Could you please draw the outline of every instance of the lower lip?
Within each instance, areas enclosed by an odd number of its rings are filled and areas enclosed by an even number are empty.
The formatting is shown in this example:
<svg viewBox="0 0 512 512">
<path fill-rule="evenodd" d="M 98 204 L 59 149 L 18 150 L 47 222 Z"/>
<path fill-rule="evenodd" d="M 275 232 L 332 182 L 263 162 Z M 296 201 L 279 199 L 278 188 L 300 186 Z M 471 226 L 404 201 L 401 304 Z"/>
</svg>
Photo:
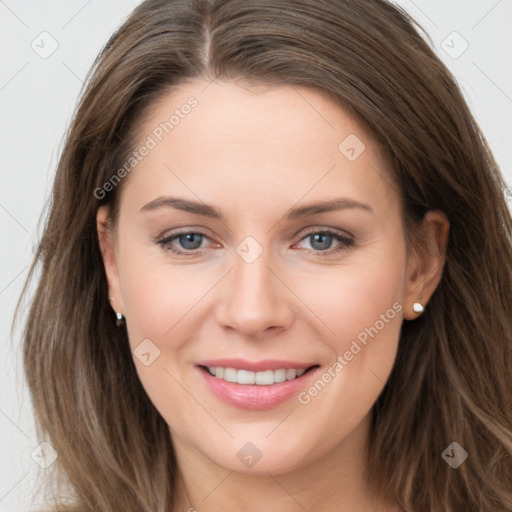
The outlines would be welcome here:
<svg viewBox="0 0 512 512">
<path fill-rule="evenodd" d="M 214 377 L 208 372 L 199 367 L 197 367 L 209 388 L 217 397 L 230 404 L 240 408 L 246 409 L 261 410 L 275 407 L 285 402 L 294 395 L 298 394 L 318 368 L 313 368 L 299 377 L 292 380 L 266 386 L 262 385 L 245 385 L 228 382 L 222 379 Z"/>
</svg>

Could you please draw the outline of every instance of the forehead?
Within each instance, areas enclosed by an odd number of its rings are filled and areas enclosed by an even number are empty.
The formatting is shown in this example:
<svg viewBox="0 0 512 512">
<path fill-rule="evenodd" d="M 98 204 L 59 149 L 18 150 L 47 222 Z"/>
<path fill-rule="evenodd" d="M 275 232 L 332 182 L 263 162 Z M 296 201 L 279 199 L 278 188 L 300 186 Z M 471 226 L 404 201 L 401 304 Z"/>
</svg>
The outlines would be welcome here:
<svg viewBox="0 0 512 512">
<path fill-rule="evenodd" d="M 183 84 L 163 96 L 149 108 L 141 124 L 140 135 L 152 133 L 158 139 L 167 139 L 171 133 L 176 141 L 194 135 L 192 142 L 201 140 L 205 151 L 210 140 L 224 138 L 226 144 L 239 144 L 256 147 L 262 143 L 277 148 L 294 140 L 309 141 L 302 149 L 310 151 L 315 147 L 320 151 L 337 148 L 343 134 L 353 133 L 363 140 L 369 140 L 369 134 L 341 107 L 335 104 L 319 91 L 309 88 L 286 85 L 243 85 L 230 82 L 208 82 L 197 80 Z"/>
<path fill-rule="evenodd" d="M 316 90 L 286 85 L 249 87 L 227 82 L 209 82 L 198 80 L 184 84 L 163 96 L 149 108 L 139 126 L 137 147 L 145 145 L 151 146 L 131 174 L 128 185 L 131 194 L 155 194 L 158 188 L 180 188 L 184 191 L 205 195 L 214 190 L 230 188 L 245 196 L 244 201 L 267 199 L 272 186 L 272 197 L 294 202 L 306 194 L 337 192 L 347 194 L 386 195 L 390 197 L 395 193 L 384 156 L 364 128 L 341 107 Z"/>
</svg>

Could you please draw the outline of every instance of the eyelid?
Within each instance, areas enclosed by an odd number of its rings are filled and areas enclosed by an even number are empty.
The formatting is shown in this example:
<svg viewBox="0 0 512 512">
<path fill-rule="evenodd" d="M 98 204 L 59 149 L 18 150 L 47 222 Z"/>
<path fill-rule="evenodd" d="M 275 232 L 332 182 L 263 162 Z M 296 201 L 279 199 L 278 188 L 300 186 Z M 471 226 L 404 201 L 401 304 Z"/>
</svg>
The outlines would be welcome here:
<svg viewBox="0 0 512 512">
<path fill-rule="evenodd" d="M 300 236 L 301 239 L 310 234 L 317 233 L 323 233 L 336 234 L 341 237 L 349 239 L 355 239 L 355 236 L 351 233 L 347 231 L 338 228 L 334 228 L 326 226 L 312 226 L 314 227 L 309 227 L 302 230 L 297 233 L 296 237 Z"/>
<path fill-rule="evenodd" d="M 195 228 L 192 226 L 187 226 L 182 228 L 176 228 L 177 231 L 171 230 L 172 231 L 167 231 L 155 238 L 155 241 L 159 241 L 178 236 L 182 234 L 190 234 L 194 233 L 203 235 L 211 240 L 214 238 L 207 228 Z M 337 234 L 342 237 L 351 238 L 356 238 L 353 234 L 345 230 L 341 230 L 338 228 L 334 228 L 326 226 L 317 225 L 298 231 L 292 238 L 302 237 L 301 239 L 309 234 L 314 233 L 330 232 Z"/>
<path fill-rule="evenodd" d="M 177 237 L 181 235 L 190 234 L 198 234 L 206 237 L 211 240 L 214 238 L 211 233 L 207 228 L 196 228 L 192 226 L 186 226 L 186 227 L 167 230 L 162 234 L 158 235 L 154 240 L 157 242 L 168 239 Z"/>
</svg>

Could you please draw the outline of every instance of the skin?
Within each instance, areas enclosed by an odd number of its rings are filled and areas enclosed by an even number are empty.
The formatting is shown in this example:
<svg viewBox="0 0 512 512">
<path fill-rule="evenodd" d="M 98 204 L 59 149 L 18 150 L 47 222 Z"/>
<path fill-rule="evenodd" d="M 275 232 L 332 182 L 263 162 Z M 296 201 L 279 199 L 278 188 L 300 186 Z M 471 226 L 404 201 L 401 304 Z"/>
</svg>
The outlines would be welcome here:
<svg viewBox="0 0 512 512">
<path fill-rule="evenodd" d="M 97 210 L 98 231 L 113 309 L 124 314 L 132 350 L 148 338 L 161 352 L 148 367 L 134 358 L 140 378 L 150 398 L 168 424 L 177 455 L 180 472 L 176 510 L 327 511 L 399 510 L 384 507 L 363 477 L 371 410 L 394 365 L 401 323 L 417 318 L 412 305 L 418 300 L 426 307 L 442 276 L 449 225 L 443 213 L 431 210 L 424 218 L 426 243 L 407 248 L 399 197 L 383 155 L 364 129 L 341 108 L 311 89 L 282 86 L 249 88 L 227 82 L 206 82 L 199 80 L 182 85 L 154 104 L 140 125 L 141 142 L 173 111 L 194 95 L 199 104 L 133 169 L 123 185 L 118 222 L 112 230 L 107 223 L 107 206 Z M 316 362 L 323 374 L 365 329 L 371 326 L 397 302 L 402 308 L 306 406 L 295 397 L 271 409 L 250 411 L 227 404 L 214 396 L 199 376 L 195 363 L 209 358 L 238 357 L 249 360 L 271 359 Z M 167 207 L 141 212 L 141 208 L 155 199 L 170 195 L 213 205 L 225 215 L 223 221 Z M 159 236 L 174 234 L 178 228 L 206 233 L 195 257 L 172 254 L 156 242 Z M 292 208 L 336 197 L 344 197 L 369 205 L 372 211 L 352 207 L 285 221 L 284 215 Z M 354 239 L 353 247 L 345 247 L 333 237 L 328 250 L 309 236 L 329 228 Z M 264 252 L 250 264 L 235 251 L 246 236 L 253 236 Z M 337 147 L 351 133 L 365 144 L 365 150 L 352 162 Z M 236 454 L 247 442 L 253 443 L 263 456 L 251 469 L 244 466 Z M 168 245 L 184 251 L 191 246 L 176 238 Z"/>
</svg>

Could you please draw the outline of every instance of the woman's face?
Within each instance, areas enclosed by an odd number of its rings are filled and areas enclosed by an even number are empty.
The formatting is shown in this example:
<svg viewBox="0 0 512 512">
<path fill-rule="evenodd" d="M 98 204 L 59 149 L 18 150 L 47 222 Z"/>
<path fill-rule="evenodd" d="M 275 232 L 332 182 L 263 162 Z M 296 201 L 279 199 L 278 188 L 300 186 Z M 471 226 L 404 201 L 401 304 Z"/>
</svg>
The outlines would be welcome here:
<svg viewBox="0 0 512 512">
<path fill-rule="evenodd" d="M 102 247 L 114 309 L 124 313 L 138 375 L 151 400 L 167 422 L 179 455 L 186 452 L 232 471 L 283 473 L 314 461 L 321 456 L 351 445 L 363 446 L 368 430 L 369 414 L 393 367 L 403 316 L 412 318 L 412 302 L 421 298 L 416 269 L 406 249 L 399 196 L 382 155 L 362 127 L 338 107 L 311 89 L 285 86 L 246 89 L 231 83 L 195 81 L 182 86 L 155 104 L 141 126 L 137 162 L 123 183 L 117 229 Z M 105 220 L 106 210 L 99 209 L 99 223 Z"/>
</svg>

